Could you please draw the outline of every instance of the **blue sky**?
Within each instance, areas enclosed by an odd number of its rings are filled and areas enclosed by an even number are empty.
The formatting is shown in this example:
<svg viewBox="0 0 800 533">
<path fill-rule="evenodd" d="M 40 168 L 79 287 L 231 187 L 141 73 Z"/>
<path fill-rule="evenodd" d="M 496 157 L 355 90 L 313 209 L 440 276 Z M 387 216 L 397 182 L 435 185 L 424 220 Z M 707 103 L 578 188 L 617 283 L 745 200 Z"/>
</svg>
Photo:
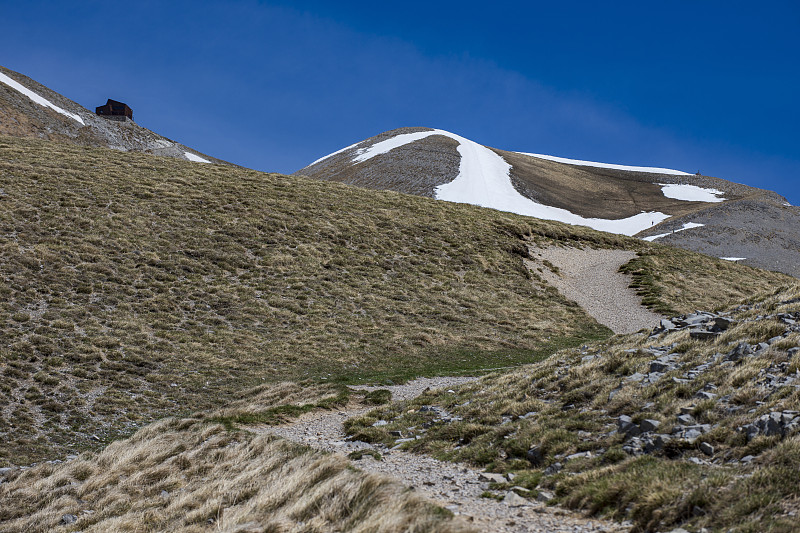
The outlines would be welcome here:
<svg viewBox="0 0 800 533">
<path fill-rule="evenodd" d="M 774 190 L 800 205 L 800 2 L 726 2 L 677 0 L 670 2 L 419 2 L 223 1 L 53 2 L 0 0 L 0 64 L 25 74 L 91 109 L 111 98 L 129 103 L 139 124 L 216 157 L 256 169 L 289 173 L 332 151 L 385 130 L 403 126 L 428 126 L 449 130 L 489 146 L 614 163 L 661 166 L 711 175 Z"/>
</svg>

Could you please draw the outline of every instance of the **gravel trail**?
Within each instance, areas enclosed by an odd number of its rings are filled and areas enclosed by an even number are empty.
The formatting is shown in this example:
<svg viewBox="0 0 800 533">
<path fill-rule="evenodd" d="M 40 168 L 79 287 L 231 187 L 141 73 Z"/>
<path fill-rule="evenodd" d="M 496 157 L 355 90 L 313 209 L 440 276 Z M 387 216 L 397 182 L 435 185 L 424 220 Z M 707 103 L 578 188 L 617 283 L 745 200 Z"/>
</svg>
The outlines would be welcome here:
<svg viewBox="0 0 800 533">
<path fill-rule="evenodd" d="M 551 247 L 542 249 L 531 248 L 531 253 L 538 262 L 546 260 L 559 268 L 559 275 L 546 268 L 540 273 L 545 280 L 557 288 L 562 295 L 576 302 L 592 317 L 618 334 L 636 332 L 642 329 L 650 329 L 659 324 L 662 316 L 652 312 L 641 305 L 641 300 L 629 286 L 631 277 L 619 272 L 619 267 L 636 257 L 635 252 L 620 250 Z M 535 263 L 529 262 L 529 267 L 540 266 Z"/>
<path fill-rule="evenodd" d="M 505 533 L 540 532 L 569 533 L 590 533 L 627 531 L 629 527 L 606 521 L 584 519 L 571 512 L 530 500 L 502 501 L 481 497 L 482 493 L 488 489 L 489 481 L 481 478 L 482 471 L 464 464 L 438 461 L 434 458 L 361 442 L 348 441 L 343 430 L 343 422 L 348 418 L 362 414 L 371 408 L 356 407 L 351 409 L 309 413 L 285 426 L 252 428 L 258 432 L 271 432 L 293 441 L 305 444 L 321 450 L 345 455 L 357 450 L 375 450 L 381 454 L 381 461 L 367 454 L 352 463 L 359 469 L 389 476 L 410 487 L 439 505 L 450 510 L 467 526 L 481 531 Z M 412 399 L 427 389 L 450 387 L 478 378 L 443 377 L 439 378 L 421 378 L 403 385 L 387 387 L 356 387 L 364 390 L 391 389 L 394 401 Z"/>
</svg>

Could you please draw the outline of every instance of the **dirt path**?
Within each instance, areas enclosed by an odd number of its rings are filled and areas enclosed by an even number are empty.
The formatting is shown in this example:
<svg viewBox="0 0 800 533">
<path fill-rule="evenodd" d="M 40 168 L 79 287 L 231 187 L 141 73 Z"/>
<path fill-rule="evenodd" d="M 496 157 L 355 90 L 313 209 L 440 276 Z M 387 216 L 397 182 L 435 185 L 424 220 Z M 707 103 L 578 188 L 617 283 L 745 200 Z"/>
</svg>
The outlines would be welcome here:
<svg viewBox="0 0 800 533">
<path fill-rule="evenodd" d="M 507 502 L 481 497 L 482 493 L 488 489 L 489 481 L 481 479 L 482 471 L 463 464 L 444 462 L 425 456 L 365 443 L 347 441 L 343 429 L 345 419 L 365 413 L 368 408 L 355 408 L 329 412 L 317 412 L 304 415 L 291 424 L 277 427 L 258 427 L 254 431 L 271 432 L 293 441 L 309 445 L 315 448 L 344 455 L 357 450 L 375 450 L 381 454 L 382 460 L 376 460 L 370 454 L 352 462 L 361 470 L 380 473 L 394 478 L 451 511 L 467 524 L 483 532 L 555 532 L 590 533 L 628 531 L 626 527 L 606 521 L 588 520 L 562 509 L 547 506 L 541 503 L 527 500 Z M 455 386 L 475 378 L 421 378 L 404 385 L 389 387 L 395 400 L 415 398 L 427 388 L 441 388 Z"/>
<path fill-rule="evenodd" d="M 621 266 L 636 256 L 634 252 L 620 250 L 551 247 L 547 248 L 531 248 L 531 253 L 537 262 L 528 261 L 528 266 L 544 277 L 546 281 L 556 287 L 562 295 L 576 302 L 600 323 L 607 326 L 616 333 L 631 333 L 656 326 L 663 317 L 644 308 L 634 290 L 629 288 L 630 277 L 618 271 Z M 542 268 L 542 273 L 537 270 L 543 260 L 548 261 L 560 269 L 557 275 L 547 268 Z"/>
</svg>

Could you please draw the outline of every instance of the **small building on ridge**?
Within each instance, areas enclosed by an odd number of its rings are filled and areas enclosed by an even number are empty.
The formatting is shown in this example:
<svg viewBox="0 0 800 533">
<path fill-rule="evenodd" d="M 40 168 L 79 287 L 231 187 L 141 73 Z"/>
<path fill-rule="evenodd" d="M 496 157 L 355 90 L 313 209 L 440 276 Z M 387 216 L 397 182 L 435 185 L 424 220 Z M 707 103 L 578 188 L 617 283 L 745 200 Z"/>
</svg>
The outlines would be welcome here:
<svg viewBox="0 0 800 533">
<path fill-rule="evenodd" d="M 102 116 L 110 118 L 115 117 L 121 117 L 119 119 L 124 120 L 126 117 L 133 121 L 132 109 L 127 104 L 110 99 L 108 99 L 106 104 L 96 108 L 96 114 Z"/>
</svg>

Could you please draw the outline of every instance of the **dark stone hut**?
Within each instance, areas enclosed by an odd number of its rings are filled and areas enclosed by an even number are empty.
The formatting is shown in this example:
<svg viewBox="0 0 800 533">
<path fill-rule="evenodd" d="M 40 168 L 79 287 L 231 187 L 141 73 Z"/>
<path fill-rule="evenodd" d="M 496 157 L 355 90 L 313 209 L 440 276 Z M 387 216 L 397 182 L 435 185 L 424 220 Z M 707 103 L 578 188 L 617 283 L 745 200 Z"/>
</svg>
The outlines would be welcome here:
<svg viewBox="0 0 800 533">
<path fill-rule="evenodd" d="M 127 104 L 113 100 L 108 99 L 106 104 L 96 108 L 96 114 L 107 117 L 126 117 L 133 121 L 132 109 Z"/>
</svg>

